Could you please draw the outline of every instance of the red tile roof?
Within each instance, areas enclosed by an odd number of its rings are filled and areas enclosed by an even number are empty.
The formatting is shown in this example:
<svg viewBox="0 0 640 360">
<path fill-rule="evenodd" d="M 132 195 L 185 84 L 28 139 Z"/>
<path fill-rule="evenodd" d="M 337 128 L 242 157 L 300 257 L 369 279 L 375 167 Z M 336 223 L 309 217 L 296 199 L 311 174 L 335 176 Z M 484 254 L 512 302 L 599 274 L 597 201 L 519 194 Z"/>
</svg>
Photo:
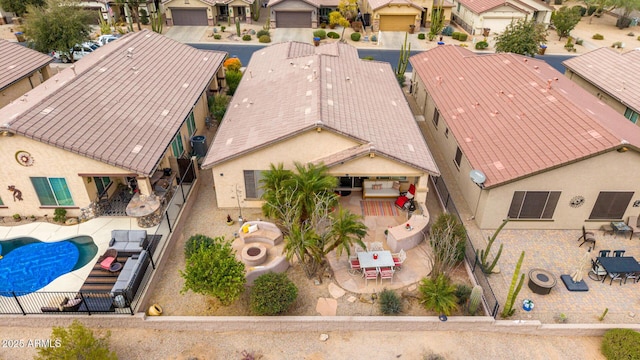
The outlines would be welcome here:
<svg viewBox="0 0 640 360">
<path fill-rule="evenodd" d="M 0 39 L 0 91 L 20 80 L 30 75 L 34 72 L 44 67 L 53 61 L 52 57 L 28 48 L 19 44 Z"/>
<path fill-rule="evenodd" d="M 318 127 L 352 138 L 361 145 L 369 144 L 372 152 L 433 174 L 439 174 L 437 167 L 416 122 L 389 63 L 361 60 L 355 48 L 342 42 L 315 47 L 311 44 L 288 42 L 273 45 L 256 51 L 253 55 L 202 166 L 207 168 Z"/>
<path fill-rule="evenodd" d="M 640 51 L 631 51 L 621 54 L 614 50 L 604 47 L 570 59 L 563 62 L 564 66 L 594 85 L 636 112 L 640 112 Z"/>
<path fill-rule="evenodd" d="M 552 10 L 554 9 L 544 2 L 539 0 L 533 1 L 535 2 L 535 6 L 526 3 L 526 2 L 515 0 L 458 0 L 461 4 L 476 14 L 480 14 L 491 10 L 501 6 L 508 6 L 523 12 L 529 12 L 525 9 L 530 9 L 531 13 L 535 9 L 545 9 Z"/>
<path fill-rule="evenodd" d="M 226 53 L 215 51 L 202 51 L 147 30 L 127 35 L 100 48 L 31 91 L 20 99 L 0 109 L 0 117 L 16 133 L 90 158 L 144 175 L 151 175 L 190 112 L 220 68 Z"/>
<path fill-rule="evenodd" d="M 410 60 L 414 70 L 424 83 L 428 92 L 471 166 L 484 172 L 487 177 L 485 187 L 496 186 L 618 148 L 628 142 L 637 150 L 640 146 L 640 129 L 541 60 L 510 54 L 477 55 L 464 48 L 446 45 L 412 56 Z"/>
</svg>

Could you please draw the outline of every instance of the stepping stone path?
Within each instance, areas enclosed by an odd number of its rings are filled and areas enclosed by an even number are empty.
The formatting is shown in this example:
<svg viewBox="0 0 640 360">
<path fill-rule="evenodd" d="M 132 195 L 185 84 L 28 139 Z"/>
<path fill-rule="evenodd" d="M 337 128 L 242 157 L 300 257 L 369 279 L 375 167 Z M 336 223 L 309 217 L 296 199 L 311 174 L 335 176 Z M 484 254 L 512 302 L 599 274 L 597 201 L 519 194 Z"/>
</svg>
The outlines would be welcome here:
<svg viewBox="0 0 640 360">
<path fill-rule="evenodd" d="M 345 295 L 345 291 L 334 283 L 330 283 L 328 286 L 328 290 L 331 296 L 335 299 L 337 299 Z"/>
<path fill-rule="evenodd" d="M 337 312 L 337 300 L 330 298 L 319 298 L 317 303 L 316 310 L 321 316 L 335 316 Z"/>
</svg>

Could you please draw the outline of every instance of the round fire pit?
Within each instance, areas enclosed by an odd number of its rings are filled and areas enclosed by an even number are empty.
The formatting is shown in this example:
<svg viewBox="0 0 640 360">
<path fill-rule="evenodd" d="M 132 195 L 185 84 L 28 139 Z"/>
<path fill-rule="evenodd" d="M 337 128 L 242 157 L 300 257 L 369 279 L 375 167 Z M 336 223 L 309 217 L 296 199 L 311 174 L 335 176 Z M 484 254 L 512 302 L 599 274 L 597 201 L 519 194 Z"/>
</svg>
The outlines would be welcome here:
<svg viewBox="0 0 640 360">
<path fill-rule="evenodd" d="M 266 247 L 262 244 L 256 243 L 251 243 L 244 246 L 241 255 L 243 261 L 246 265 L 251 266 L 256 266 L 262 264 L 266 259 L 267 255 L 267 251 Z"/>
</svg>

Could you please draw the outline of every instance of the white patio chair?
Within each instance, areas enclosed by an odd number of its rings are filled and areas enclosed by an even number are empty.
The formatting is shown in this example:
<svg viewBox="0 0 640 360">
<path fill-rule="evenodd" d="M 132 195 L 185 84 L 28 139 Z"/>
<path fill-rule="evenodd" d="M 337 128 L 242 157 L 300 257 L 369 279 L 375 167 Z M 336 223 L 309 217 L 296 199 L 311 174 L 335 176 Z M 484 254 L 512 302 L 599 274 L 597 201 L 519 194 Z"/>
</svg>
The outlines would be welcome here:
<svg viewBox="0 0 640 360">
<path fill-rule="evenodd" d="M 376 281 L 376 286 L 377 284 L 378 274 L 378 270 L 374 268 L 368 268 L 363 270 L 363 276 L 365 280 L 365 287 L 368 283 L 368 280 L 372 279 Z"/>
<path fill-rule="evenodd" d="M 370 242 L 368 250 L 371 251 L 382 251 L 384 250 L 383 245 L 381 242 Z"/>
<path fill-rule="evenodd" d="M 625 285 L 628 279 L 632 279 L 634 283 L 637 283 L 640 279 L 640 273 L 629 273 L 625 275 L 624 280 Z"/>
<path fill-rule="evenodd" d="M 402 249 L 397 253 L 392 254 L 392 257 L 394 261 L 394 266 L 398 272 L 401 269 L 402 265 L 402 264 L 406 259 L 406 254 L 404 250 Z"/>
<path fill-rule="evenodd" d="M 603 281 L 606 277 L 607 276 L 607 272 L 602 265 L 598 264 L 597 262 L 592 259 L 591 262 L 592 266 L 589 273 L 589 277 L 593 280 L 599 281 Z"/>
<path fill-rule="evenodd" d="M 390 279 L 391 284 L 395 270 L 394 272 L 394 269 L 390 267 L 383 267 L 385 268 L 380 268 L 380 274 L 381 282 L 385 279 Z"/>
<path fill-rule="evenodd" d="M 615 280 L 619 280 L 620 282 L 620 284 L 621 286 L 624 279 L 624 277 L 620 275 L 622 274 L 616 273 L 608 273 L 608 277 L 612 280 L 610 280 L 610 285 L 612 285 L 612 282 Z"/>
</svg>

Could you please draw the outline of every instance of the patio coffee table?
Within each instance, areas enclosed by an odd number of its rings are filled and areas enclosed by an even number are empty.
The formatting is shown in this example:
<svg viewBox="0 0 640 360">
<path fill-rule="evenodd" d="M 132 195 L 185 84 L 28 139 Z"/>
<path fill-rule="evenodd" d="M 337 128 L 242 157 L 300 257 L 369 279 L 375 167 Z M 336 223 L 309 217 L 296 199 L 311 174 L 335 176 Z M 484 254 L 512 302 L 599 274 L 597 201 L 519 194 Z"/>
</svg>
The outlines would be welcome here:
<svg viewBox="0 0 640 360">
<path fill-rule="evenodd" d="M 622 221 L 618 221 L 616 222 L 611 222 L 611 226 L 615 235 L 621 234 L 625 235 L 628 232 L 632 232 L 633 229 L 623 222 Z"/>
<path fill-rule="evenodd" d="M 537 294 L 544 295 L 549 294 L 552 288 L 556 285 L 557 281 L 554 275 L 547 271 L 539 268 L 535 268 L 529 271 L 529 279 L 528 286 L 533 292 Z"/>
<path fill-rule="evenodd" d="M 123 267 L 123 264 L 121 263 L 115 262 L 113 263 L 112 263 L 109 269 L 110 272 L 116 272 L 120 271 Z"/>
</svg>

